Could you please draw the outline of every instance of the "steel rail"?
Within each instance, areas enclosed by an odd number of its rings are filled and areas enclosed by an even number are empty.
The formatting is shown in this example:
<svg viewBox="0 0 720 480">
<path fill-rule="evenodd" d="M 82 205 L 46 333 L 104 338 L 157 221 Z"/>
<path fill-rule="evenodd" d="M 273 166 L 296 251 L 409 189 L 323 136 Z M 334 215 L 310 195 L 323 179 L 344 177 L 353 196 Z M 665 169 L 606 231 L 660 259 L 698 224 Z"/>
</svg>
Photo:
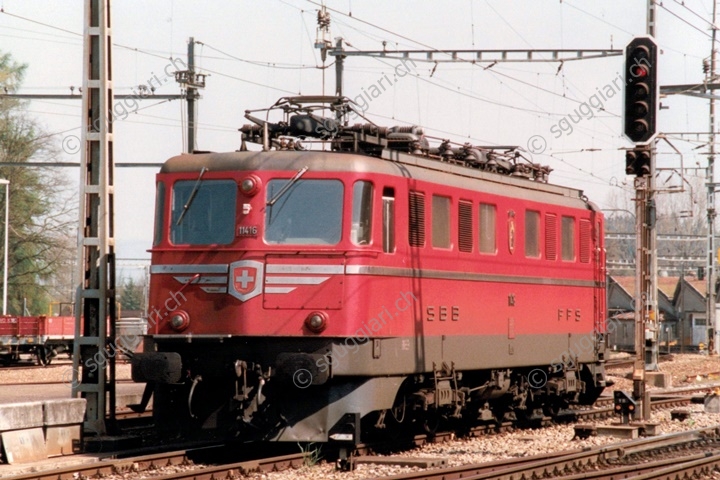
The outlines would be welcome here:
<svg viewBox="0 0 720 480">
<path fill-rule="evenodd" d="M 9 480 L 73 480 L 95 476 L 101 478 L 105 476 L 133 472 L 141 472 L 154 468 L 192 464 L 191 456 L 200 449 L 189 449 L 185 450 L 119 459 L 107 458 L 85 464 L 34 472 L 5 478 Z M 251 460 L 218 466 L 208 467 L 200 465 L 190 470 L 169 475 L 153 477 L 158 478 L 178 479 L 187 478 L 228 478 L 224 476 L 218 476 L 221 472 L 247 473 L 257 471 L 269 472 L 302 465 L 306 458 L 306 453 L 294 454 Z"/>
<path fill-rule="evenodd" d="M 578 451 L 553 453 L 529 457 L 506 459 L 492 462 L 449 468 L 428 470 L 383 478 L 386 480 L 401 480 L 432 479 L 453 480 L 459 479 L 468 480 L 495 479 L 544 478 L 557 475 L 562 472 L 573 471 L 611 459 L 651 450 L 690 442 L 710 437 L 718 439 L 718 432 L 716 428 L 693 430 L 644 439 L 635 440 Z"/>
</svg>

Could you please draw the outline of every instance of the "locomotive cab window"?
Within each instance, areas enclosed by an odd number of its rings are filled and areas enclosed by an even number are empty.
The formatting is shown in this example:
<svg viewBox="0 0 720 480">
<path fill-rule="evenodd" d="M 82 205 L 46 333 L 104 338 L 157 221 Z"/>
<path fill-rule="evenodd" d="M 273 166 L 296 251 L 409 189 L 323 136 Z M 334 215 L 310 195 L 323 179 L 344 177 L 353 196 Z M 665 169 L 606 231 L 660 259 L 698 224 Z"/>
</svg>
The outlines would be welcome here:
<svg viewBox="0 0 720 480">
<path fill-rule="evenodd" d="M 286 187 L 290 179 L 275 179 L 267 183 L 267 201 L 275 200 L 272 204 L 266 205 L 265 216 L 265 241 L 270 244 L 329 245 L 337 244 L 340 240 L 342 227 L 343 185 L 340 180 L 297 180 Z"/>
<path fill-rule="evenodd" d="M 395 250 L 395 190 L 391 187 L 386 187 L 383 189 L 382 200 L 382 213 L 383 235 L 383 252 L 388 253 L 393 253 Z"/>
<path fill-rule="evenodd" d="M 365 181 L 356 181 L 353 187 L 353 204 L 352 208 L 351 241 L 356 245 L 366 245 L 371 242 L 372 228 L 372 215 L 373 187 L 372 183 Z"/>
<path fill-rule="evenodd" d="M 170 235 L 172 244 L 211 245 L 215 244 L 222 245 L 230 244 L 234 240 L 237 184 L 231 180 L 198 180 L 179 181 L 174 184 L 172 194 L 172 210 Z"/>
<path fill-rule="evenodd" d="M 575 220 L 573 217 L 563 216 L 561 223 L 561 238 L 562 242 L 561 249 L 561 257 L 563 261 L 575 261 Z"/>
<path fill-rule="evenodd" d="M 535 258 L 540 258 L 540 212 L 529 210 L 525 212 L 525 253 L 526 257 Z"/>
<path fill-rule="evenodd" d="M 163 232 L 165 209 L 165 184 L 162 182 L 158 182 L 156 193 L 156 209 L 155 214 L 154 235 L 153 246 L 156 246 L 160 244 L 163 238 Z"/>
</svg>

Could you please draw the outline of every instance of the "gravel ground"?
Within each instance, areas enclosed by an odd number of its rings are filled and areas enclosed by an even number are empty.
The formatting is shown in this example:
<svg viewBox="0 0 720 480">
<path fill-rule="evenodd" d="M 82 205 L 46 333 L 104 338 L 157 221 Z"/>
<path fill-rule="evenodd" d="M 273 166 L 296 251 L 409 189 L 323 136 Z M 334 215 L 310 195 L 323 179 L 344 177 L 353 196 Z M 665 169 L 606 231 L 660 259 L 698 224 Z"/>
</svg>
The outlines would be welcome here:
<svg viewBox="0 0 720 480">
<path fill-rule="evenodd" d="M 471 439 L 460 439 L 438 444 L 432 444 L 398 455 L 404 457 L 434 457 L 447 458 L 449 466 L 486 462 L 506 458 L 527 456 L 544 453 L 615 443 L 618 438 L 597 436 L 582 440 L 574 439 L 574 429 L 572 425 L 557 425 L 552 427 L 535 430 L 523 430 Z M 339 480 L 372 478 L 407 473 L 419 469 L 382 465 L 358 465 L 354 472 L 336 472 L 333 464 L 321 463 L 291 471 L 250 475 L 251 479 L 274 480 L 309 479 L 316 480 Z M 674 387 L 693 385 L 720 379 L 720 358 L 694 354 L 680 354 L 660 362 L 660 370 L 671 374 Z M 658 432 L 669 433 L 712 426 L 720 424 L 720 414 L 706 414 L 702 405 L 692 405 L 682 408 L 692 413 L 684 422 L 670 421 L 670 410 L 653 412 L 651 421 L 659 423 Z M 625 377 L 632 374 L 632 365 L 609 369 L 610 376 L 617 383 L 611 388 L 632 391 L 632 380 Z M 595 424 L 607 424 L 619 421 L 615 418 L 597 422 Z"/>
<path fill-rule="evenodd" d="M 511 457 L 521 457 L 553 451 L 573 449 L 617 442 L 616 438 L 597 436 L 582 440 L 574 439 L 573 425 L 558 425 L 536 430 L 523 430 L 471 439 L 458 439 L 439 444 L 433 444 L 398 454 L 403 457 L 434 457 L 446 458 L 450 466 L 484 462 Z M 311 479 L 316 480 L 349 480 L 388 476 L 418 470 L 414 468 L 361 464 L 352 472 L 336 472 L 334 465 L 321 461 L 314 465 L 288 471 L 265 474 L 252 474 L 247 478 L 267 480 Z M 698 384 L 720 380 L 720 358 L 695 354 L 675 355 L 660 362 L 660 370 L 671 373 L 674 387 Z M 670 411 L 654 412 L 651 421 L 659 423 L 659 433 L 667 433 L 712 426 L 720 424 L 720 414 L 706 414 L 702 405 L 692 405 L 683 408 L 693 413 L 684 422 L 670 421 Z M 0 383 L 27 381 L 50 381 L 56 377 L 61 377 L 62 368 L 52 368 L 25 370 L 0 369 Z M 609 369 L 610 376 L 617 383 L 611 388 L 632 391 L 632 380 L 627 378 L 632 373 L 632 365 Z M 108 480 L 116 479 L 147 478 L 168 474 L 171 470 L 162 469 L 154 472 L 128 473 L 123 475 L 103 477 Z M 129 365 L 118 365 L 118 378 L 129 377 Z M 598 423 L 610 423 L 618 419 L 609 419 Z"/>
<path fill-rule="evenodd" d="M 446 458 L 450 467 L 474 463 L 480 463 L 507 458 L 528 456 L 556 451 L 569 450 L 618 442 L 618 438 L 597 436 L 582 440 L 574 439 L 574 429 L 572 425 L 558 425 L 537 430 L 523 430 L 471 439 L 460 439 L 439 444 L 432 444 L 398 455 L 404 457 L 419 457 Z M 297 479 L 330 480 L 362 479 L 402 474 L 419 470 L 414 468 L 380 465 L 358 465 L 354 472 L 336 472 L 333 464 L 321 463 L 311 467 L 303 467 L 296 470 L 264 474 L 253 474 L 249 478 L 267 480 L 288 480 Z M 658 429 L 659 433 L 670 433 L 712 426 L 720 424 L 720 414 L 705 414 L 702 405 L 694 405 L 683 408 L 693 413 L 684 422 L 670 421 L 670 411 L 654 412 L 651 421 L 660 423 Z M 610 424 L 618 419 L 608 419 L 595 424 Z"/>
<path fill-rule="evenodd" d="M 696 354 L 675 354 L 661 357 L 659 364 L 660 371 L 670 373 L 672 377 L 672 387 L 682 387 L 711 382 L 717 382 L 720 378 L 720 357 Z M 633 387 L 632 374 L 632 365 L 623 365 L 625 366 L 608 368 L 608 376 L 616 383 L 607 390 L 621 390 L 632 391 Z M 648 391 L 659 388 L 649 385 Z"/>
</svg>

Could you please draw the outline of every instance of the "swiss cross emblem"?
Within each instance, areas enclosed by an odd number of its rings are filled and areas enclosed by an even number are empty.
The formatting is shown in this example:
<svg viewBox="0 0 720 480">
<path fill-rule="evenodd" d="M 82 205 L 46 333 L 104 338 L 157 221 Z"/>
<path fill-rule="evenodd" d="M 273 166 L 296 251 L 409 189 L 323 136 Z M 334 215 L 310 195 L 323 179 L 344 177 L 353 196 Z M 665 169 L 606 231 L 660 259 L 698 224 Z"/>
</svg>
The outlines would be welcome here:
<svg viewBox="0 0 720 480">
<path fill-rule="evenodd" d="M 229 272 L 228 293 L 242 301 L 246 301 L 258 295 L 262 292 L 264 274 L 263 263 L 261 262 L 249 260 L 244 260 L 231 263 L 229 266 Z"/>
</svg>

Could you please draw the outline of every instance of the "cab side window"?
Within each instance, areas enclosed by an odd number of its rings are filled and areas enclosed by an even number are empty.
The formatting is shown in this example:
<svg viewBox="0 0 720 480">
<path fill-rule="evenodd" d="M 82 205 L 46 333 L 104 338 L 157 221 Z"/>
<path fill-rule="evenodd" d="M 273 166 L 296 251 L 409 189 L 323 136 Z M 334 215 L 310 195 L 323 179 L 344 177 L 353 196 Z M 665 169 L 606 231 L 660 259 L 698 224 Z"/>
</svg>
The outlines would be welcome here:
<svg viewBox="0 0 720 480">
<path fill-rule="evenodd" d="M 352 207 L 351 240 L 355 245 L 366 245 L 371 242 L 372 234 L 372 214 L 373 192 L 373 184 L 367 181 L 356 181 L 353 187 L 353 203 Z"/>
<path fill-rule="evenodd" d="M 391 187 L 384 187 L 382 195 L 382 225 L 383 230 L 382 234 L 383 250 L 386 253 L 393 253 L 395 250 L 395 190 Z"/>
</svg>

